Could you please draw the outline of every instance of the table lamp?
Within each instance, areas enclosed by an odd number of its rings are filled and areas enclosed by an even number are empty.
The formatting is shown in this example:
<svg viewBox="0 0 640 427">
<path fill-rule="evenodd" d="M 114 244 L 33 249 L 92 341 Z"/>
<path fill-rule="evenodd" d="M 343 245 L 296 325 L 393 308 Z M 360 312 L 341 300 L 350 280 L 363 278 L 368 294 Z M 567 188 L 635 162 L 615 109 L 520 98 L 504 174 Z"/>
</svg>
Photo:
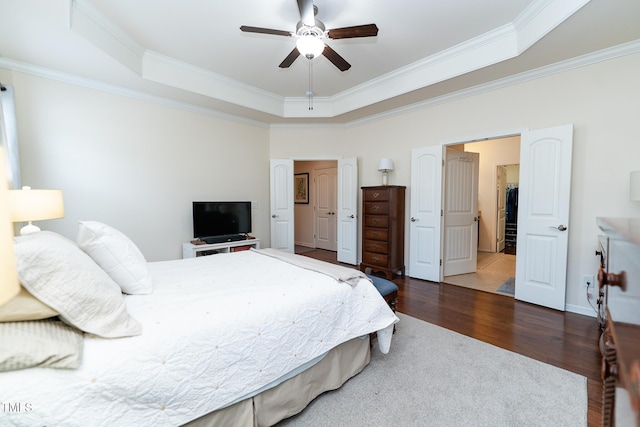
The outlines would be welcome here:
<svg viewBox="0 0 640 427">
<path fill-rule="evenodd" d="M 2 255 L 0 258 L 0 305 L 4 304 L 18 294 L 20 287 L 17 275 L 17 270 L 14 249 L 14 245 L 13 226 L 9 210 L 8 193 L 9 193 L 8 186 L 4 149 L 0 146 L 0 252 Z"/>
<path fill-rule="evenodd" d="M 382 185 L 385 185 L 384 186 L 388 185 L 388 178 L 389 172 L 393 171 L 394 169 L 393 163 L 391 159 L 387 158 L 382 158 L 379 163 L 378 170 L 382 172 Z"/>
<path fill-rule="evenodd" d="M 41 231 L 40 228 L 32 224 L 33 221 L 62 218 L 64 215 L 64 210 L 62 194 L 61 190 L 50 190 L 32 189 L 25 185 L 21 190 L 9 190 L 9 209 L 12 222 L 29 222 L 26 226 L 22 227 L 20 231 L 21 236 Z"/>
</svg>

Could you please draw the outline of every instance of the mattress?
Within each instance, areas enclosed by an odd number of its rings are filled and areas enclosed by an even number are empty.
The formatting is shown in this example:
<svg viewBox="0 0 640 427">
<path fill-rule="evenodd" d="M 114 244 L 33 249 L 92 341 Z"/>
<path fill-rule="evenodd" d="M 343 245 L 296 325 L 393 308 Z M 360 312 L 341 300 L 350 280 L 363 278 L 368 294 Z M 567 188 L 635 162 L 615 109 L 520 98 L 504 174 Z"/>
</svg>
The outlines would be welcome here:
<svg viewBox="0 0 640 427">
<path fill-rule="evenodd" d="M 235 402 L 327 352 L 332 348 L 353 338 L 378 331 L 378 342 L 383 353 L 389 349 L 393 324 L 398 320 L 371 283 L 364 279 L 352 286 L 320 273 L 304 269 L 252 251 L 244 251 L 182 260 L 149 263 L 155 287 L 151 295 L 126 296 L 127 311 L 144 326 L 141 336 L 113 339 L 86 335 L 82 365 L 76 370 L 30 369 L 0 374 L 0 390 L 11 390 L 10 401 L 29 403 L 30 412 L 0 413 L 2 425 L 128 426 L 133 425 L 173 426 L 182 424 Z"/>
</svg>

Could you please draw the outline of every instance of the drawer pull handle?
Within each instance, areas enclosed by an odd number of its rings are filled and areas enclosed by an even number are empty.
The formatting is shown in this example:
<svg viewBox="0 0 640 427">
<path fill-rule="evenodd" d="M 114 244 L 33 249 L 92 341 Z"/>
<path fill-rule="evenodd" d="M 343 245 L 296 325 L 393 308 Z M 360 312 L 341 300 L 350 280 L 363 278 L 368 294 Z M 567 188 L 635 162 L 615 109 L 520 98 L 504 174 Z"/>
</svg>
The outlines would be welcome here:
<svg viewBox="0 0 640 427">
<path fill-rule="evenodd" d="M 373 192 L 373 197 L 376 198 L 378 198 L 380 195 L 380 193 L 376 192 L 374 194 Z"/>
<path fill-rule="evenodd" d="M 373 232 L 372 235 L 376 237 L 378 236 L 378 233 L 377 232 Z"/>
<path fill-rule="evenodd" d="M 378 249 L 378 245 L 376 244 L 374 244 L 373 247 L 373 249 Z"/>
<path fill-rule="evenodd" d="M 372 209 L 375 211 L 379 210 L 380 206 L 379 208 L 379 205 L 374 205 Z"/>
<path fill-rule="evenodd" d="M 379 220 L 378 219 L 374 219 L 373 222 L 374 224 L 378 224 L 379 222 Z"/>
<path fill-rule="evenodd" d="M 378 261 L 378 257 L 374 257 L 376 256 L 372 257 L 373 261 L 377 261 L 376 262 Z"/>
</svg>

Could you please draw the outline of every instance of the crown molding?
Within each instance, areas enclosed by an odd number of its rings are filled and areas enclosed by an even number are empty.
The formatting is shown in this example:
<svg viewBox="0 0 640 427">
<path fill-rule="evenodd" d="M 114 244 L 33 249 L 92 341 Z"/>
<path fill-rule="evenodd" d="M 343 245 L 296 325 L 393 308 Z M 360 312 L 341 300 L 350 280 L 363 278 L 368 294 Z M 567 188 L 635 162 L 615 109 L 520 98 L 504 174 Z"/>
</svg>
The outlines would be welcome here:
<svg viewBox="0 0 640 427">
<path fill-rule="evenodd" d="M 189 103 L 172 100 L 165 97 L 152 95 L 145 92 L 133 90 L 91 79 L 84 78 L 79 76 L 33 65 L 24 63 L 6 58 L 0 56 L 0 68 L 32 75 L 38 77 L 70 84 L 116 95 L 183 110 L 221 119 L 250 125 L 262 128 L 268 128 L 269 124 L 261 121 L 253 120 L 239 116 L 225 113 L 219 111 L 198 106 Z"/>
<path fill-rule="evenodd" d="M 140 91 L 136 91 L 90 79 L 0 57 L 0 68 L 79 86 L 91 89 L 205 115 L 216 118 L 250 125 L 262 128 L 289 130 L 311 130 L 344 129 L 353 128 L 381 120 L 401 115 L 472 96 L 537 79 L 597 63 L 614 59 L 628 55 L 640 53 L 640 39 L 627 43 L 529 71 L 434 98 L 345 123 L 315 124 L 316 123 L 273 124 L 224 113 L 183 102 L 174 101 L 163 97 L 151 95 Z"/>
<path fill-rule="evenodd" d="M 513 22 L 443 51 L 331 97 L 313 99 L 313 108 L 309 108 L 309 100 L 304 97 L 283 97 L 148 50 L 114 24 L 110 22 L 97 10 L 84 0 L 70 0 L 71 29 L 76 31 L 99 48 L 144 78 L 280 117 L 287 118 L 331 118 L 503 61 L 517 56 L 563 22 L 591 0 L 535 0 Z"/>
<path fill-rule="evenodd" d="M 400 115 L 473 96 L 510 86 L 542 78 L 574 69 L 618 58 L 623 56 L 640 53 L 640 39 L 598 51 L 567 60 L 483 84 L 478 85 L 427 100 L 373 115 L 344 124 L 345 128 L 355 127 L 380 120 Z M 271 125 L 272 128 L 280 125 Z"/>
</svg>

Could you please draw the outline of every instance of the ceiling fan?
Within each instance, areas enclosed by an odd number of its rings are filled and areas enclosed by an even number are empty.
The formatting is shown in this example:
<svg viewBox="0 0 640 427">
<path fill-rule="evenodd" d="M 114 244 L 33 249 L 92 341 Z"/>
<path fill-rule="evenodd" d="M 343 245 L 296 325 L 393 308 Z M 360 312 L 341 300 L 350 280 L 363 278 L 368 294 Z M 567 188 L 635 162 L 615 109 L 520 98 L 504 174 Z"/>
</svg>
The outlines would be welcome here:
<svg viewBox="0 0 640 427">
<path fill-rule="evenodd" d="M 374 24 L 345 27 L 326 30 L 324 23 L 314 17 L 318 10 L 311 0 L 297 0 L 301 20 L 297 23 L 295 32 L 248 26 L 240 26 L 241 31 L 246 32 L 277 35 L 297 38 L 296 46 L 293 50 L 282 62 L 278 67 L 283 68 L 289 68 L 301 54 L 309 59 L 316 57 L 322 54 L 340 70 L 345 71 L 352 67 L 349 63 L 329 46 L 324 43 L 324 39 L 339 39 L 376 36 L 379 28 Z"/>
</svg>

